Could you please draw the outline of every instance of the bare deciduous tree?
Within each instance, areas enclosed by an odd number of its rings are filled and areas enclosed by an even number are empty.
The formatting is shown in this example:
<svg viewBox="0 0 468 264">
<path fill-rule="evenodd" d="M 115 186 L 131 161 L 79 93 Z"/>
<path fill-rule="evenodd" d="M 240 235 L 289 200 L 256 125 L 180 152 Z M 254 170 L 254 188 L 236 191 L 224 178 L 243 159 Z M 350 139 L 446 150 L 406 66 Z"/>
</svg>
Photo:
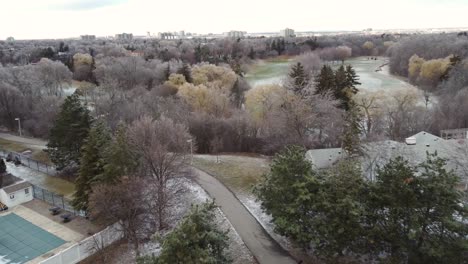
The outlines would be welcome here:
<svg viewBox="0 0 468 264">
<path fill-rule="evenodd" d="M 179 192 L 181 187 L 177 181 L 185 176 L 184 170 L 190 148 L 188 141 L 191 137 L 187 129 L 184 125 L 174 123 L 171 119 L 163 117 L 157 120 L 145 116 L 133 122 L 128 131 L 128 138 L 129 144 L 139 161 L 140 168 L 138 173 L 142 177 L 148 179 L 147 183 L 151 188 L 151 194 L 154 205 L 154 210 L 157 220 L 157 225 L 158 229 L 164 229 L 167 225 L 168 210 L 175 195 Z"/>
<path fill-rule="evenodd" d="M 119 231 L 123 232 L 125 238 L 132 243 L 135 250 L 139 256 L 139 247 L 141 240 L 150 234 L 146 228 L 151 225 L 152 218 L 147 216 L 150 209 L 146 185 L 144 180 L 136 177 L 126 177 L 120 182 L 114 185 L 101 184 L 93 187 L 93 191 L 90 197 L 90 211 L 92 216 L 101 218 L 110 222 L 119 222 L 120 226 Z"/>
</svg>

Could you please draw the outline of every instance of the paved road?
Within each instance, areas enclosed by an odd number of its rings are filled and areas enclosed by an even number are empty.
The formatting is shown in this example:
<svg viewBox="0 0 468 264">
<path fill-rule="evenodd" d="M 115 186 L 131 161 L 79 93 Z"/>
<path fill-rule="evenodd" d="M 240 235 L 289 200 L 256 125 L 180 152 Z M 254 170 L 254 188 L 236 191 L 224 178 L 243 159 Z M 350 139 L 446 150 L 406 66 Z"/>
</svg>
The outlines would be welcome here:
<svg viewBox="0 0 468 264">
<path fill-rule="evenodd" d="M 16 142 L 21 143 L 28 146 L 32 148 L 41 149 L 45 149 L 46 147 L 47 142 L 46 141 L 34 138 L 30 138 L 22 137 L 17 136 L 6 133 L 0 133 L 0 138 L 7 140 Z"/>
<path fill-rule="evenodd" d="M 296 263 L 285 250 L 280 247 L 266 232 L 253 216 L 248 211 L 234 195 L 225 186 L 212 176 L 198 169 L 194 168 L 197 182 L 215 199 L 216 203 L 221 209 L 231 223 L 246 245 L 258 261 L 261 264 L 292 264 Z"/>
</svg>

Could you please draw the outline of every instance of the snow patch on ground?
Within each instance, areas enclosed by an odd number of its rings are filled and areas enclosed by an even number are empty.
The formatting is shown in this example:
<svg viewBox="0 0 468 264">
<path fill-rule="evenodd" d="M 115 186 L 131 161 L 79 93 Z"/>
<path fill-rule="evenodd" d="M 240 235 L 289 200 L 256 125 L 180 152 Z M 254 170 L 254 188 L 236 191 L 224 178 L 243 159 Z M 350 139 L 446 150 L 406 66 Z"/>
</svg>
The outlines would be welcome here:
<svg viewBox="0 0 468 264">
<path fill-rule="evenodd" d="M 185 188 L 186 192 L 177 199 L 176 204 L 172 210 L 173 217 L 171 219 L 174 228 L 189 211 L 192 204 L 200 204 L 210 200 L 211 198 L 202 187 L 192 180 L 190 179 L 182 179 L 176 183 L 181 185 Z M 229 230 L 228 237 L 230 238 L 229 245 L 229 252 L 234 264 L 244 264 L 255 263 L 252 255 L 232 225 L 221 210 L 218 208 L 216 211 L 216 222 L 222 230 Z M 159 255 L 161 251 L 161 246 L 159 242 L 155 241 L 150 241 L 143 244 L 140 249 L 142 256 L 147 255 Z M 132 250 L 130 251 L 133 261 L 137 254 Z"/>
<path fill-rule="evenodd" d="M 247 209 L 257 220 L 260 224 L 271 237 L 281 245 L 284 249 L 288 250 L 294 249 L 289 239 L 274 232 L 274 224 L 271 222 L 272 218 L 271 216 L 267 214 L 262 210 L 260 202 L 256 201 L 256 198 L 252 195 L 245 195 L 237 194 L 238 198 L 241 202 Z"/>
<path fill-rule="evenodd" d="M 32 184 L 55 193 L 64 195 L 67 198 L 71 198 L 74 192 L 74 184 L 58 177 L 48 175 L 44 173 L 34 170 L 22 165 L 17 166 L 10 162 L 6 162 L 7 172 L 19 178 L 26 180 Z"/>
<path fill-rule="evenodd" d="M 255 262 L 251 253 L 242 240 L 239 235 L 234 228 L 231 223 L 226 217 L 222 211 L 218 207 L 216 214 L 216 221 L 219 227 L 223 230 L 229 230 L 228 236 L 230 240 L 229 243 L 229 254 L 232 259 L 234 264 L 242 264 L 255 263 Z"/>
</svg>

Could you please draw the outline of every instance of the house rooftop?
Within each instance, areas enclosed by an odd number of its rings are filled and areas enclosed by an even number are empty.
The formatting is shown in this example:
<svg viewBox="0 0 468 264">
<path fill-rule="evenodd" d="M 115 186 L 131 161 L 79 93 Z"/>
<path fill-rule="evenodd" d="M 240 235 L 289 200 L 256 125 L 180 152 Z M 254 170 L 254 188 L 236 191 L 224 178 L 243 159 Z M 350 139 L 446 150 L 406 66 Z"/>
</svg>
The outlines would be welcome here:
<svg viewBox="0 0 468 264">
<path fill-rule="evenodd" d="M 13 185 L 16 183 L 23 181 L 23 179 L 17 177 L 11 174 L 7 173 L 4 175 L 3 176 L 3 181 L 1 185 L 0 184 L 0 189 L 3 188 Z"/>
<path fill-rule="evenodd" d="M 19 190 L 25 189 L 31 186 L 31 184 L 29 182 L 25 181 L 17 183 L 3 188 L 3 190 L 8 194 L 13 193 Z"/>
<path fill-rule="evenodd" d="M 447 140 L 423 131 L 412 136 L 408 143 L 389 140 L 366 143 L 363 146 L 365 154 L 362 158 L 362 169 L 367 178 L 372 179 L 375 175 L 377 167 L 382 166 L 387 163 L 390 159 L 401 156 L 407 160 L 413 165 L 419 164 L 425 161 L 428 153 L 432 154 L 436 152 L 438 156 L 447 160 L 447 167 L 457 172 L 468 184 L 468 140 L 459 139 L 457 140 Z M 314 167 L 318 169 L 328 168 L 347 155 L 341 148 L 332 148 L 330 149 L 318 149 L 306 151 L 306 158 L 311 161 Z"/>
</svg>

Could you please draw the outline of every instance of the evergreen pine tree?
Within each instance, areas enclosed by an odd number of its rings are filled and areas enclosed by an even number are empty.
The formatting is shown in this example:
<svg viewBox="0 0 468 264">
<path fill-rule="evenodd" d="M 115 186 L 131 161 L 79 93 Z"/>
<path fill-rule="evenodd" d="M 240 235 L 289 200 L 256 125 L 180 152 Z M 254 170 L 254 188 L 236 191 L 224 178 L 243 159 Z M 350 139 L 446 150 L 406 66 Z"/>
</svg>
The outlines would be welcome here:
<svg viewBox="0 0 468 264">
<path fill-rule="evenodd" d="M 6 165 L 4 160 L 0 158 L 0 188 L 4 187 L 3 186 L 3 178 L 7 171 Z"/>
<path fill-rule="evenodd" d="M 361 127 L 360 123 L 361 119 L 361 115 L 358 107 L 351 101 L 349 110 L 345 114 L 345 119 L 344 117 L 345 122 L 342 141 L 342 147 L 347 153 L 352 158 L 363 155 L 364 153 L 360 138 L 361 134 Z"/>
<path fill-rule="evenodd" d="M 334 94 L 335 98 L 341 101 L 342 103 L 341 107 L 346 110 L 348 110 L 350 106 L 349 105 L 351 98 L 350 99 L 351 94 L 349 92 L 349 82 L 347 73 L 344 66 L 342 65 L 336 70 L 335 75 L 335 87 Z"/>
<path fill-rule="evenodd" d="M 352 94 L 356 94 L 358 91 L 358 89 L 356 87 L 356 85 L 361 85 L 361 83 L 359 81 L 359 77 L 354 70 L 351 65 L 347 65 L 346 70 L 347 85 L 348 91 L 352 93 Z"/>
<path fill-rule="evenodd" d="M 91 118 L 86 107 L 81 104 L 78 94 L 74 94 L 67 97 L 61 107 L 54 125 L 50 131 L 49 144 L 48 142 L 46 152 L 48 152 L 50 159 L 56 166 L 59 171 L 70 166 L 79 166 L 80 162 L 80 152 L 85 140 L 88 135 L 91 122 Z"/>
<path fill-rule="evenodd" d="M 183 63 L 181 67 L 177 72 L 178 74 L 182 74 L 185 78 L 185 79 L 188 83 L 192 83 L 193 80 L 191 75 L 191 71 L 189 65 L 187 63 Z"/>
<path fill-rule="evenodd" d="M 311 229 L 314 219 L 310 216 L 315 214 L 312 201 L 316 201 L 319 188 L 319 182 L 316 173 L 312 168 L 312 164 L 305 157 L 305 149 L 297 146 L 291 146 L 275 156 L 270 167 L 270 172 L 264 176 L 263 181 L 255 187 L 254 191 L 261 202 L 262 207 L 266 213 L 271 214 L 273 223 L 275 224 L 275 231 L 282 235 L 287 236 L 306 248 L 315 237 Z"/>
<path fill-rule="evenodd" d="M 331 67 L 327 65 L 323 65 L 319 74 L 317 75 L 316 80 L 316 85 L 315 94 L 321 94 L 323 95 L 327 93 L 331 93 L 334 94 L 335 80 L 334 72 L 332 68 Z"/>
<path fill-rule="evenodd" d="M 298 62 L 294 65 L 293 65 L 290 71 L 289 76 L 291 78 L 292 82 L 292 89 L 295 94 L 302 94 L 304 89 L 308 83 L 307 76 L 305 73 L 303 65 L 299 62 Z"/>
<path fill-rule="evenodd" d="M 90 130 L 88 138 L 86 140 L 81 152 L 81 158 L 79 174 L 75 182 L 76 186 L 76 190 L 72 204 L 75 209 L 85 211 L 88 209 L 89 197 L 91 190 L 92 184 L 97 182 L 99 178 L 97 176 L 103 173 L 105 164 L 104 155 L 105 149 L 107 148 L 110 141 L 110 134 L 106 126 L 102 121 L 98 121 Z"/>
<path fill-rule="evenodd" d="M 251 47 L 248 55 L 251 60 L 254 60 L 255 58 L 255 52 L 253 48 L 254 47 Z"/>
<path fill-rule="evenodd" d="M 271 44 L 271 50 L 273 50 L 277 51 L 278 47 L 277 49 L 277 44 L 276 39 L 274 39 Z"/>
<path fill-rule="evenodd" d="M 412 166 L 400 157 L 391 160 L 384 166 L 378 170 L 376 179 L 369 188 L 370 195 L 366 206 L 372 216 L 369 223 L 368 241 L 373 241 L 372 249 L 377 253 L 387 250 L 386 263 L 450 263 L 459 264 L 466 263 L 466 253 L 468 249 L 468 226 L 463 222 L 468 216 L 468 212 L 463 199 L 463 193 L 456 189 L 461 179 L 453 171 L 446 168 L 446 161 L 440 158 L 435 154 L 428 154 L 426 161 L 418 166 Z"/>
<path fill-rule="evenodd" d="M 281 55 L 285 50 L 285 45 L 286 47 L 285 42 L 285 41 L 283 38 L 280 43 L 282 44 L 279 45 L 279 49 L 278 53 Z"/>
<path fill-rule="evenodd" d="M 1 159 L 0 157 L 0 174 L 2 174 L 6 173 L 7 170 L 6 165 L 4 159 Z"/>
<path fill-rule="evenodd" d="M 202 51 L 201 46 L 199 43 L 198 45 L 195 49 L 195 59 L 197 63 L 203 62 L 202 61 Z"/>
<path fill-rule="evenodd" d="M 98 175 L 97 179 L 99 182 L 112 183 L 117 182 L 121 176 L 130 176 L 138 165 L 137 158 L 131 151 L 128 143 L 125 124 L 120 124 L 117 129 L 115 136 L 104 151 L 104 167 L 102 173 Z"/>
<path fill-rule="evenodd" d="M 244 91 L 241 89 L 239 79 L 241 77 L 237 77 L 235 82 L 231 91 L 231 96 L 233 104 L 238 108 L 240 108 L 243 101 L 244 95 Z"/>
<path fill-rule="evenodd" d="M 169 77 L 171 73 L 170 66 L 169 62 L 168 61 L 167 66 L 164 72 L 164 80 L 167 81 L 169 80 Z"/>
<path fill-rule="evenodd" d="M 162 264 L 185 263 L 206 263 L 227 264 L 232 262 L 226 252 L 229 245 L 228 240 L 227 231 L 223 231 L 218 228 L 215 219 L 215 211 L 216 207 L 213 201 L 205 204 L 192 206 L 190 214 L 185 217 L 180 225 L 165 238 L 162 245 L 162 250 L 159 256 L 145 257 L 138 259 L 138 264 Z"/>
</svg>

